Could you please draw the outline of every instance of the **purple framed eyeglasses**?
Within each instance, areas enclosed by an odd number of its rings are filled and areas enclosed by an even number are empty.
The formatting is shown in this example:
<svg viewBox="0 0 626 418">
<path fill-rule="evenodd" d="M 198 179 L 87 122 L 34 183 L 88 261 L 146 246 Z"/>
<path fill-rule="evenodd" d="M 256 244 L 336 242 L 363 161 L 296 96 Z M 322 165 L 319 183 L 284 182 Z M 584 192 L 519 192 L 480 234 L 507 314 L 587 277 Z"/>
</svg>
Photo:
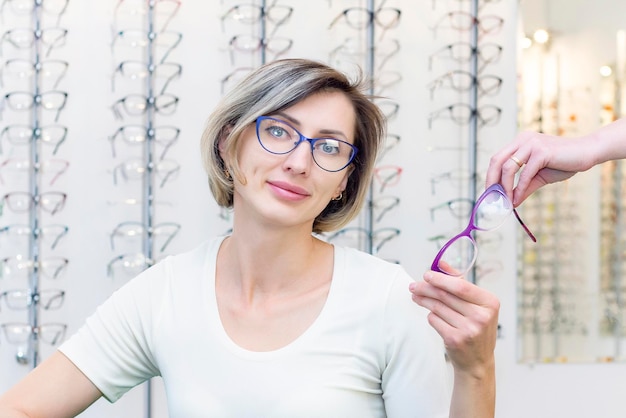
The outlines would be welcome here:
<svg viewBox="0 0 626 418">
<path fill-rule="evenodd" d="M 523 222 L 500 184 L 494 184 L 487 188 L 475 203 L 468 226 L 463 231 L 452 238 L 441 247 L 432 264 L 431 270 L 444 273 L 453 276 L 462 276 L 470 270 L 476 261 L 478 248 L 472 234 L 473 230 L 482 231 L 488 231 L 493 230 L 501 226 L 512 211 L 522 227 L 532 241 L 536 243 L 536 238 Z"/>
</svg>

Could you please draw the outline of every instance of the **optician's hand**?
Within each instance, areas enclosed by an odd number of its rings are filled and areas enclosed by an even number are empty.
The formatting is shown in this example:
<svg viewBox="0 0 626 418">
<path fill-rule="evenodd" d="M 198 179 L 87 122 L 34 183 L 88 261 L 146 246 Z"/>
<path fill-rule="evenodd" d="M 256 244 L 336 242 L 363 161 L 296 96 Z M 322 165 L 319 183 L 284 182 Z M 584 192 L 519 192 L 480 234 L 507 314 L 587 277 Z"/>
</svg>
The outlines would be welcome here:
<svg viewBox="0 0 626 418">
<path fill-rule="evenodd" d="M 495 183 L 501 183 L 507 194 L 512 200 L 515 206 L 519 205 L 531 194 L 544 185 L 561 181 L 569 178 L 578 172 L 585 171 L 598 164 L 611 160 L 626 159 L 626 118 L 621 118 L 586 135 L 574 138 L 561 137 L 539 133 L 527 132 L 520 133 L 514 140 L 492 156 L 487 173 L 486 182 L 487 187 Z M 514 187 L 515 175 L 523 167 L 518 178 L 518 185 Z"/>
<path fill-rule="evenodd" d="M 568 179 L 578 172 L 587 170 L 596 164 L 594 143 L 586 137 L 576 138 L 567 138 L 532 132 L 522 132 L 515 139 L 491 157 L 486 178 L 486 186 L 499 182 L 516 207 L 535 191 L 543 186 Z M 521 168 L 517 184 L 514 188 L 515 176 Z"/>
</svg>

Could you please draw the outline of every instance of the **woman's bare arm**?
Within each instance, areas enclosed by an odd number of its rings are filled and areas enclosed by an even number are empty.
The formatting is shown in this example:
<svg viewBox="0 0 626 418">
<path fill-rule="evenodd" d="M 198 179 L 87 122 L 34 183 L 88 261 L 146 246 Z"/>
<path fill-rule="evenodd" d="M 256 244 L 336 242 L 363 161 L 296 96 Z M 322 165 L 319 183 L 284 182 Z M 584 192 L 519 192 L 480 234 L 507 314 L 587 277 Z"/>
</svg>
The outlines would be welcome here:
<svg viewBox="0 0 626 418">
<path fill-rule="evenodd" d="M 0 397 L 0 418 L 52 418 L 75 417 L 103 395 L 96 387 L 65 355 L 57 351 L 32 371 L 19 382 Z"/>
</svg>

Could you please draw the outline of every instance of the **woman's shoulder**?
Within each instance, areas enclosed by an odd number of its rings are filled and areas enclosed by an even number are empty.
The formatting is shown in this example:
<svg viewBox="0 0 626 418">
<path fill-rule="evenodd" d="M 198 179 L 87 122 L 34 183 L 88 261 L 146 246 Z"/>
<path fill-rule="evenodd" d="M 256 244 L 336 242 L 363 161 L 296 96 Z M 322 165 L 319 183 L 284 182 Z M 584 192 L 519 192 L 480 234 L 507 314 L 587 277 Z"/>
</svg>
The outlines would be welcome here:
<svg viewBox="0 0 626 418">
<path fill-rule="evenodd" d="M 223 236 L 217 236 L 205 240 L 198 244 L 194 247 L 185 251 L 167 257 L 162 261 L 165 261 L 169 264 L 169 268 L 182 269 L 201 268 L 205 267 L 207 263 L 215 263 L 220 246 L 225 237 Z"/>
<path fill-rule="evenodd" d="M 352 280 L 358 280 L 361 285 L 367 284 L 369 286 L 381 286 L 386 287 L 398 282 L 408 283 L 412 280 L 404 268 L 399 264 L 380 258 L 376 256 L 354 248 L 335 246 L 335 255 L 344 275 Z"/>
<path fill-rule="evenodd" d="M 176 254 L 166 256 L 128 282 L 126 286 L 145 289 L 147 287 L 156 291 L 160 288 L 168 288 L 181 285 L 184 286 L 192 284 L 190 282 L 206 276 L 201 273 L 207 270 L 212 264 L 214 267 L 218 249 L 224 237 L 215 237 L 204 241 L 192 248 Z"/>
<path fill-rule="evenodd" d="M 393 271 L 404 271 L 403 267 L 399 264 L 391 260 L 384 259 L 356 248 L 335 246 L 335 250 L 336 254 L 342 255 L 345 259 L 347 263 L 353 264 L 355 267 L 360 266 L 370 269 Z"/>
</svg>

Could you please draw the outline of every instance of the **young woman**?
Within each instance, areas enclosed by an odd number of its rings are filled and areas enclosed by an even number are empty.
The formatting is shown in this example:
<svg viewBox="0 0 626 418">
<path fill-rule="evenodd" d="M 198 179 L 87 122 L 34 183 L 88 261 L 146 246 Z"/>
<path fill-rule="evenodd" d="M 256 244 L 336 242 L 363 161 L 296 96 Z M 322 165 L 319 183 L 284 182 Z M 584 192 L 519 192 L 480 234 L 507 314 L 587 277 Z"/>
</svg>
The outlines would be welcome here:
<svg viewBox="0 0 626 418">
<path fill-rule="evenodd" d="M 360 90 L 360 86 L 326 65 L 306 60 L 280 60 L 259 68 L 225 96 L 209 119 L 202 141 L 202 153 L 212 192 L 219 205 L 234 208 L 232 235 L 210 238 L 193 251 L 158 262 L 112 295 L 70 340 L 0 399 L 0 417 L 73 417 L 102 396 L 113 402 L 133 387 L 154 376 L 162 376 L 172 417 L 492 417 L 494 405 L 494 349 L 499 303 L 494 296 L 465 281 L 430 271 L 416 284 L 401 267 L 353 249 L 337 247 L 317 238 L 315 234 L 342 228 L 358 214 L 366 198 L 377 153 L 385 128 L 384 116 Z M 454 388 L 451 396 L 448 385 L 444 348 L 454 367 Z"/>
</svg>

